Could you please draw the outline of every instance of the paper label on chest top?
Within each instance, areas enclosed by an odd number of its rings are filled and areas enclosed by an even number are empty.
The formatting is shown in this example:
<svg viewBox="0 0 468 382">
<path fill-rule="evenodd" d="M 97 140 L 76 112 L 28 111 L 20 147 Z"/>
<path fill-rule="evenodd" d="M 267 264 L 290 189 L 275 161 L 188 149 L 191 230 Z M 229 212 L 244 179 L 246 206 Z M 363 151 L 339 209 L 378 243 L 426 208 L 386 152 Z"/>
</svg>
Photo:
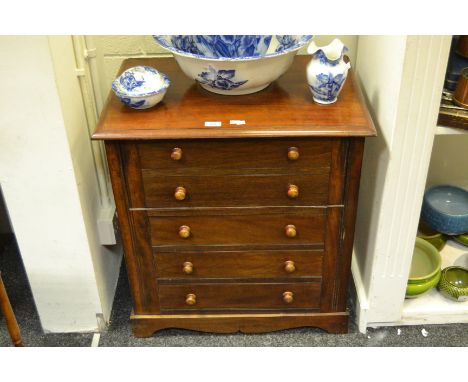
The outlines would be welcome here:
<svg viewBox="0 0 468 382">
<path fill-rule="evenodd" d="M 230 124 L 233 125 L 244 125 L 246 124 L 245 120 L 230 120 Z"/>
<path fill-rule="evenodd" d="M 205 121 L 204 126 L 207 127 L 218 127 L 222 126 L 222 122 L 218 121 Z"/>
</svg>

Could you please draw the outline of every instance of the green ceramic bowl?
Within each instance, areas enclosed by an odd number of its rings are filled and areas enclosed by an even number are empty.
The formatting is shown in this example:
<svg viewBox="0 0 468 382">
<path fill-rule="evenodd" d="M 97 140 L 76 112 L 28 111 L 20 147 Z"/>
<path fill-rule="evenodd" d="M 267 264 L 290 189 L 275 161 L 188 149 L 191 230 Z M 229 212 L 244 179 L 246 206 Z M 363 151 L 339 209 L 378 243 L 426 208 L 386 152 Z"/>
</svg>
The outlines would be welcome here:
<svg viewBox="0 0 468 382">
<path fill-rule="evenodd" d="M 422 239 L 417 237 L 415 242 L 409 276 L 408 282 L 416 284 L 431 280 L 434 276 L 441 268 L 441 257 L 439 252 L 433 245 Z"/>
<path fill-rule="evenodd" d="M 405 297 L 408 298 L 413 298 L 418 297 L 429 291 L 431 289 L 438 285 L 440 280 L 441 274 L 440 268 L 439 270 L 431 279 L 424 281 L 420 283 L 408 283 L 407 285 Z"/>
<path fill-rule="evenodd" d="M 468 233 L 465 234 L 454 236 L 452 238 L 459 243 L 463 245 L 468 246 Z"/>
<path fill-rule="evenodd" d="M 407 286 L 406 295 L 407 298 L 417 297 L 421 295 L 437 285 L 439 281 L 441 272 L 441 257 L 439 252 L 433 245 L 422 239 L 417 237 L 415 243 Z"/>
<path fill-rule="evenodd" d="M 456 266 L 451 266 L 453 267 L 444 268 L 441 273 L 441 277 L 438 285 L 438 289 L 447 297 L 451 299 L 459 302 L 468 301 L 468 269 L 462 267 Z"/>
<path fill-rule="evenodd" d="M 421 221 L 418 227 L 418 231 L 417 236 L 427 241 L 433 245 L 439 252 L 443 249 L 446 243 L 447 239 L 446 235 L 436 231 L 423 222 Z"/>
</svg>

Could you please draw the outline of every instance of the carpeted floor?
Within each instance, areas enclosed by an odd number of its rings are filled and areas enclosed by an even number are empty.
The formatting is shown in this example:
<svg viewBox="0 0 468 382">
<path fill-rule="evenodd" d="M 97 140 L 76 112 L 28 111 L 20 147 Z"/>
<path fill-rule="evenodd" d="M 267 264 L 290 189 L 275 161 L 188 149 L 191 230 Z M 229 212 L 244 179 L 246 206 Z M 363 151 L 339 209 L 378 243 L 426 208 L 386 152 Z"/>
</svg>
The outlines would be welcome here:
<svg viewBox="0 0 468 382">
<path fill-rule="evenodd" d="M 139 339 L 132 336 L 129 318 L 131 307 L 130 293 L 124 266 L 120 276 L 110 324 L 108 330 L 100 334 L 99 346 L 112 347 L 136 346 L 141 347 L 223 346 L 240 347 L 264 346 L 281 347 L 299 346 L 322 347 L 373 347 L 416 346 L 420 347 L 437 346 L 468 346 L 468 325 L 464 324 L 392 327 L 369 329 L 366 334 L 359 333 L 355 325 L 350 322 L 349 333 L 344 335 L 335 335 L 326 333 L 320 329 L 308 328 L 294 329 L 265 334 L 212 334 L 170 329 L 161 331 L 149 338 Z M 20 327 L 25 346 L 34 347 L 75 347 L 92 346 L 93 333 L 77 334 L 44 334 L 42 329 L 22 263 L 14 239 L 6 245 L 3 255 L 0 258 L 0 267 L 5 284 Z M 12 346 L 2 317 L 0 317 L 0 347 Z"/>
</svg>

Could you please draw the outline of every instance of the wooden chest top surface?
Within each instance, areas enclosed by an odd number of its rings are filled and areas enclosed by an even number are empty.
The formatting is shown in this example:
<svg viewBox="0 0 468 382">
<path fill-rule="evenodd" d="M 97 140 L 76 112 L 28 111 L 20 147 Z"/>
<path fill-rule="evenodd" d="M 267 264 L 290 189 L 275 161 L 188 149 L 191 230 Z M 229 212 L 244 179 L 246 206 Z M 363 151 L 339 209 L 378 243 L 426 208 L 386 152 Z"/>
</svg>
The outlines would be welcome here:
<svg viewBox="0 0 468 382">
<path fill-rule="evenodd" d="M 108 98 L 93 138 L 109 140 L 177 139 L 208 138 L 234 138 L 306 136 L 372 136 L 376 133 L 359 88 L 351 71 L 337 102 L 331 105 L 319 105 L 314 102 L 306 81 L 306 68 L 310 56 L 296 56 L 292 66 L 285 74 L 262 91 L 250 95 L 234 96 L 219 95 L 206 91 L 182 72 L 173 58 L 138 58 L 125 60 L 119 72 L 136 65 L 149 65 L 168 75 L 171 80 L 171 84 L 162 102 L 154 107 L 146 110 L 133 110 L 121 104 L 117 97 L 111 92 Z M 246 125 L 235 126 L 230 124 L 230 120 L 244 120 Z M 206 127 L 205 122 L 222 122 L 221 127 Z"/>
</svg>

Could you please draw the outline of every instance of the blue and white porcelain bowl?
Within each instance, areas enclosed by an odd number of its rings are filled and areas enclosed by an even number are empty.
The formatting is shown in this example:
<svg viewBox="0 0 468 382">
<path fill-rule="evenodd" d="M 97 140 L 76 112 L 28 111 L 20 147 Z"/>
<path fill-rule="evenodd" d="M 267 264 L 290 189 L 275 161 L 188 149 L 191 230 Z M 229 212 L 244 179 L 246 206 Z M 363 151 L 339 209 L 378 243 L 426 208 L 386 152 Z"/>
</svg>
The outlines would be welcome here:
<svg viewBox="0 0 468 382">
<path fill-rule="evenodd" d="M 124 105 L 136 109 L 146 109 L 154 106 L 162 100 L 170 84 L 169 78 L 164 74 L 149 66 L 136 66 L 126 70 L 117 78 L 113 81 L 112 86 L 113 91 Z"/>
<path fill-rule="evenodd" d="M 422 220 L 431 227 L 437 231 L 449 235 L 460 235 L 468 232 L 468 191 L 458 187 L 447 185 L 440 185 L 432 187 L 426 191 L 423 200 L 421 215 Z"/>
<path fill-rule="evenodd" d="M 205 89 L 215 93 L 227 95 L 238 95 L 255 93 L 265 88 L 283 74 L 291 65 L 298 50 L 312 39 L 312 35 L 155 35 L 154 38 L 159 45 L 171 51 L 183 72 L 190 78 L 195 80 Z"/>
</svg>

